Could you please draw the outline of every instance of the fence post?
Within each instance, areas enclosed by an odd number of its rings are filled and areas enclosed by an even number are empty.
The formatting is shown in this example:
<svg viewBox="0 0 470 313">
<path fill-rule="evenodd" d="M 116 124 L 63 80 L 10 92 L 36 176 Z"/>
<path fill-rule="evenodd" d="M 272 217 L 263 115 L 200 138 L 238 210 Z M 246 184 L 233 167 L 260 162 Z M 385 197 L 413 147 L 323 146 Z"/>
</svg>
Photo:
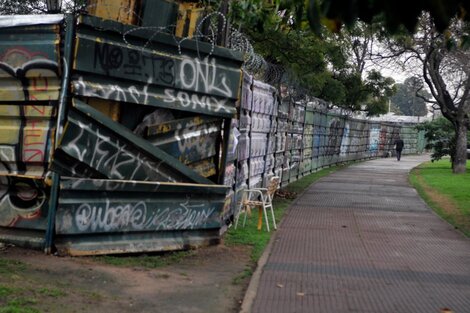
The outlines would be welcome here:
<svg viewBox="0 0 470 313">
<path fill-rule="evenodd" d="M 64 54 L 62 62 L 63 66 L 63 73 L 58 105 L 56 132 L 54 146 L 57 146 L 64 127 L 64 123 L 68 100 L 68 95 L 70 80 L 70 76 L 74 34 L 74 26 L 75 20 L 73 15 L 67 15 L 65 19 L 65 25 Z M 52 251 L 53 241 L 55 226 L 55 218 L 58 199 L 60 176 L 56 173 L 52 171 L 51 181 L 52 179 L 51 188 L 48 209 L 47 226 L 46 230 L 44 252 L 49 255 Z"/>
</svg>

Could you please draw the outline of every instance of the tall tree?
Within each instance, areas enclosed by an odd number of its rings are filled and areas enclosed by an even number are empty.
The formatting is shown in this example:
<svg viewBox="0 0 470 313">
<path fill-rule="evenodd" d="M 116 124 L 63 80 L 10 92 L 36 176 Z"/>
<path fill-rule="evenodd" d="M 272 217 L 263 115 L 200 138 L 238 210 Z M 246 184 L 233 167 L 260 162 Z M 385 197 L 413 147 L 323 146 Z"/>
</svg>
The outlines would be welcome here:
<svg viewBox="0 0 470 313">
<path fill-rule="evenodd" d="M 391 97 L 392 104 L 396 106 L 400 111 L 403 115 L 412 116 L 425 116 L 428 112 L 425 99 L 429 101 L 431 96 L 427 91 L 423 89 L 423 83 L 421 79 L 417 76 L 413 76 L 406 79 L 403 84 L 399 83 L 395 85 L 396 89 L 396 93 Z"/>
<path fill-rule="evenodd" d="M 345 66 L 338 69 L 332 68 L 336 72 L 336 78 L 342 82 L 346 87 L 346 96 L 341 106 L 350 108 L 353 112 L 364 108 L 368 115 L 376 115 L 388 112 L 388 99 L 394 93 L 393 79 L 383 76 L 379 71 L 366 67 L 371 58 L 378 24 L 369 25 L 359 21 L 351 27 L 344 28 L 336 34 L 331 34 L 326 40 L 333 40 L 346 58 Z"/>
<path fill-rule="evenodd" d="M 451 155 L 451 163 L 452 161 L 452 156 L 455 155 L 455 151 L 456 147 L 455 142 L 455 133 L 454 128 L 451 122 L 445 118 L 441 116 L 431 121 L 427 121 L 417 126 L 418 130 L 423 130 L 427 142 L 426 149 L 432 149 L 433 153 L 432 153 L 431 157 L 433 161 L 439 160 L 445 156 Z"/>
<path fill-rule="evenodd" d="M 366 66 L 371 57 L 376 37 L 377 28 L 381 25 L 375 24 L 367 24 L 358 20 L 357 22 L 349 27 L 343 28 L 338 32 L 332 36 L 333 40 L 337 41 L 344 53 L 348 58 L 354 72 L 362 76 L 366 70 Z"/>
<path fill-rule="evenodd" d="M 470 50 L 464 49 L 461 41 L 468 36 L 469 24 L 459 20 L 455 20 L 444 34 L 439 32 L 429 14 L 423 14 L 418 24 L 417 32 L 413 35 L 394 37 L 387 41 L 392 56 L 400 58 L 404 64 L 408 63 L 415 67 L 418 63 L 424 81 L 433 96 L 433 104 L 439 107 L 444 117 L 448 119 L 454 127 L 456 137 L 455 141 L 456 145 L 455 154 L 453 159 L 453 173 L 466 173 L 466 158 L 467 132 L 470 127 Z"/>
<path fill-rule="evenodd" d="M 343 24 L 351 25 L 358 19 L 370 24 L 377 17 L 382 19 L 386 30 L 391 33 L 400 33 L 405 29 L 414 35 L 393 40 L 392 49 L 394 57 L 406 56 L 406 61 L 413 60 L 417 61 L 422 70 L 422 76 L 443 116 L 449 120 L 454 127 L 456 135 L 456 147 L 452 165 L 454 173 L 466 173 L 466 152 L 467 130 L 470 126 L 469 116 L 470 104 L 469 94 L 470 90 L 470 53 L 469 49 L 470 43 L 470 1 L 460 0 L 444 0 L 409 2 L 386 0 L 360 0 L 346 3 L 341 0 L 308 0 L 309 21 L 311 26 L 318 34 L 321 22 L 326 25 L 332 30 L 338 31 Z M 416 63 L 410 66 L 416 67 Z"/>
</svg>

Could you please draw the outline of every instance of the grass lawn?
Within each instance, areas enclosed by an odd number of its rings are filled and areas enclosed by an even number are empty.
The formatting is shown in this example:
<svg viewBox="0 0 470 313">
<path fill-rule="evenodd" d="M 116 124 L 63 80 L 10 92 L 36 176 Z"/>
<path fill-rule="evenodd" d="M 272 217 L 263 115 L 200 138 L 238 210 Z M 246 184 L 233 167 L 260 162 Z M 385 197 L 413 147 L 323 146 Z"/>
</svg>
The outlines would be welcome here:
<svg viewBox="0 0 470 313">
<path fill-rule="evenodd" d="M 467 162 L 467 173 L 458 175 L 452 173 L 450 159 L 444 159 L 436 162 L 427 162 L 420 165 L 411 172 L 410 179 L 411 184 L 415 187 L 420 195 L 439 215 L 464 233 L 468 237 L 470 237 L 470 162 Z"/>
</svg>

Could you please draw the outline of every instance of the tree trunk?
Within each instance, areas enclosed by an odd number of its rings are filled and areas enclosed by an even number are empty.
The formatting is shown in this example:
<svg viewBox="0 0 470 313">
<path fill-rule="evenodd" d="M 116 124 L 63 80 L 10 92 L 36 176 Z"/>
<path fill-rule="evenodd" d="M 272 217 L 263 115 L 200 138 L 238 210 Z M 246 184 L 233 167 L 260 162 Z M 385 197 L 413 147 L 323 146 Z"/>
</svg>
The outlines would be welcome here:
<svg viewBox="0 0 470 313">
<path fill-rule="evenodd" d="M 466 172 L 466 165 L 467 155 L 466 151 L 467 147 L 467 130 L 468 132 L 467 125 L 463 122 L 456 122 L 456 145 L 455 156 L 453 162 L 453 172 L 457 174 L 462 174 Z"/>
</svg>

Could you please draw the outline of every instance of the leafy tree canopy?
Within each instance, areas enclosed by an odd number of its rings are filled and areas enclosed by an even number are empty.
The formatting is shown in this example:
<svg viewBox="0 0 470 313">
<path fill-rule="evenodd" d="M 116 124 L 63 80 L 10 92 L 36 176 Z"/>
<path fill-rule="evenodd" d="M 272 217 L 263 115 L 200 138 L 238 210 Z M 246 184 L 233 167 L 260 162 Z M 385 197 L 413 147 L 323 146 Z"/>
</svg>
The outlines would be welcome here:
<svg viewBox="0 0 470 313">
<path fill-rule="evenodd" d="M 428 121 L 424 123 L 417 126 L 418 130 L 425 130 L 425 137 L 427 142 L 426 149 L 432 149 L 433 152 L 431 156 L 432 161 L 436 161 L 446 156 L 450 156 L 452 164 L 455 156 L 456 150 L 456 139 L 454 127 L 451 122 L 447 119 L 443 117 L 439 117 L 432 121 Z M 470 141 L 467 141 L 467 145 L 469 145 Z"/>
<path fill-rule="evenodd" d="M 313 96 L 321 98 L 336 105 L 353 111 L 364 110 L 370 115 L 375 115 L 387 112 L 387 100 L 391 93 L 393 83 L 391 79 L 383 77 L 377 72 L 372 73 L 364 78 L 364 57 L 370 41 L 365 41 L 357 44 L 362 34 L 366 34 L 370 37 L 370 28 L 365 24 L 355 30 L 339 36 L 323 29 L 321 36 L 317 36 L 309 26 L 305 9 L 305 2 L 297 0 L 287 1 L 244 0 L 231 2 L 230 15 L 232 26 L 247 35 L 252 43 L 255 51 L 271 64 L 277 66 L 283 70 L 279 83 L 286 83 L 286 79 L 306 96 Z"/>
<path fill-rule="evenodd" d="M 27 14 L 33 14 L 46 13 L 47 9 L 45 1 L 41 0 L 0 0 L 0 15 Z"/>
<path fill-rule="evenodd" d="M 470 1 L 466 0 L 442 0 L 420 1 L 390 0 L 358 0 L 354 1 L 338 0 L 308 0 L 308 10 L 309 22 L 313 29 L 319 29 L 321 22 L 333 30 L 338 30 L 343 23 L 350 25 L 354 24 L 357 18 L 369 24 L 376 18 L 383 20 L 386 27 L 389 31 L 394 32 L 398 31 L 402 26 L 410 32 L 414 32 L 417 23 L 423 11 L 428 12 L 433 20 L 438 31 L 442 33 L 446 30 L 456 16 L 465 21 L 470 22 Z"/>
<path fill-rule="evenodd" d="M 399 83 L 395 85 L 396 93 L 391 97 L 391 101 L 400 111 L 403 115 L 412 116 L 425 116 L 428 111 L 426 105 L 425 99 L 430 99 L 431 95 L 423 89 L 423 83 L 421 79 L 417 77 L 410 77 L 405 80 L 403 84 Z"/>
<path fill-rule="evenodd" d="M 30 14 L 43 14 L 48 12 L 46 2 L 45 0 L 0 0 L 0 15 Z M 85 8 L 87 0 L 62 0 L 62 12 L 75 12 Z"/>
</svg>

